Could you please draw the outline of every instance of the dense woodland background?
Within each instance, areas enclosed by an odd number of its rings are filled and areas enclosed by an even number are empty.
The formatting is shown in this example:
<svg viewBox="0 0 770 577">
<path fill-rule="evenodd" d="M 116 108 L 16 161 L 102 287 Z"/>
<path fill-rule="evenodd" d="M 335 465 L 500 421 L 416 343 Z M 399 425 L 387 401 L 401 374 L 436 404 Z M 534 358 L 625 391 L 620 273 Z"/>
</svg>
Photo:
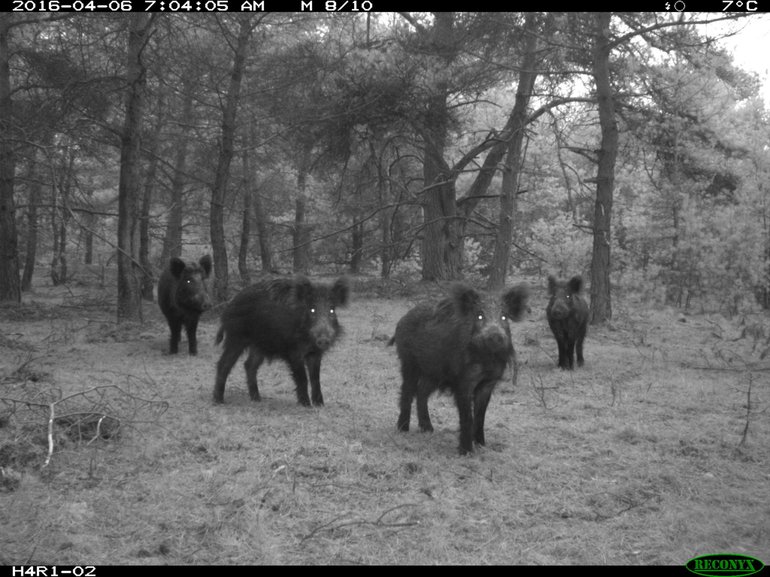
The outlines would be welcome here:
<svg viewBox="0 0 770 577">
<path fill-rule="evenodd" d="M 117 267 L 117 320 L 141 320 L 143 299 L 152 299 L 153 283 L 171 255 L 194 259 L 210 251 L 215 265 L 214 298 L 221 302 L 262 272 L 326 274 L 352 273 L 360 277 L 437 280 L 467 278 L 496 290 L 513 277 L 550 273 L 587 276 L 595 325 L 612 317 L 612 295 L 624 290 L 639 292 L 646 301 L 734 314 L 770 307 L 769 116 L 755 76 L 738 68 L 715 40 L 740 28 L 745 19 L 720 14 L 616 13 L 140 14 L 3 14 L 0 20 L 0 301 L 18 302 L 44 268 L 54 285 Z"/>
<path fill-rule="evenodd" d="M 717 13 L 89 14 L 0 14 L 0 565 L 25 564 L 353 564 L 682 565 L 697 555 L 732 552 L 770 560 L 770 422 L 766 405 L 770 351 L 770 129 L 770 118 L 756 77 L 736 67 L 717 41 L 749 20 Z M 434 433 L 396 432 L 401 379 L 396 352 L 386 345 L 399 319 L 418 301 L 445 293 L 445 281 L 461 278 L 488 290 L 527 280 L 532 313 L 510 327 L 518 361 L 496 388 L 485 422 L 487 444 L 470 458 L 457 457 L 457 410 L 451 397 L 430 397 Z M 323 360 L 324 409 L 298 406 L 290 373 L 281 362 L 260 368 L 261 403 L 250 402 L 242 369 L 230 373 L 224 406 L 212 403 L 220 304 L 261 275 L 296 271 L 323 278 L 349 273 L 354 297 L 339 318 L 345 334 Z M 207 252 L 214 258 L 213 308 L 199 325 L 200 354 L 169 355 L 167 326 L 153 298 L 155 280 L 173 254 L 194 261 Z M 592 307 L 585 368 L 559 371 L 556 346 L 545 318 L 545 275 L 584 275 Z"/>
</svg>

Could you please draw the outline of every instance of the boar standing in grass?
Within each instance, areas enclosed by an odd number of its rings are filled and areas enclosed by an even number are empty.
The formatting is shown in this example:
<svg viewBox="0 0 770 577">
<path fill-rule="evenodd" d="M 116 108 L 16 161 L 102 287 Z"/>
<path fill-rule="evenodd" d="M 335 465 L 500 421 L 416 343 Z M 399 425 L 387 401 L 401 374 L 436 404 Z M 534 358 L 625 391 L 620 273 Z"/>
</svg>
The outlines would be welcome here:
<svg viewBox="0 0 770 577">
<path fill-rule="evenodd" d="M 219 344 L 224 338 L 224 349 L 218 363 L 213 397 L 215 402 L 223 403 L 226 380 L 231 370 L 245 348 L 250 349 L 244 365 L 250 398 L 255 401 L 261 400 L 256 377 L 257 371 L 265 359 L 281 358 L 288 364 L 296 387 L 297 401 L 308 407 L 312 403 L 317 406 L 324 404 L 320 383 L 320 368 L 323 355 L 335 342 L 342 331 L 336 316 L 336 309 L 347 304 L 349 297 L 349 284 L 346 278 L 339 278 L 330 286 L 313 283 L 303 275 L 290 279 L 282 278 L 262 281 L 243 290 L 229 302 L 222 314 L 221 325 L 215 341 Z M 311 387 L 311 397 L 308 396 L 308 374 Z"/>
<path fill-rule="evenodd" d="M 484 299 L 472 288 L 459 283 L 452 286 L 450 296 L 435 305 L 426 304 L 418 305 L 401 318 L 389 344 L 395 343 L 401 363 L 402 383 L 397 428 L 401 431 L 409 431 L 412 400 L 416 397 L 418 423 L 422 431 L 433 431 L 428 410 L 428 396 L 436 390 L 452 393 L 459 413 L 460 431 L 459 450 L 461 454 L 472 453 L 474 440 L 479 445 L 485 445 L 484 427 L 485 413 L 493 390 L 513 358 L 514 352 L 508 320 L 519 320 L 527 308 L 528 288 L 522 285 L 507 290 L 502 296 L 502 303 L 496 299 Z"/>
<path fill-rule="evenodd" d="M 187 333 L 189 355 L 197 355 L 197 328 L 200 317 L 203 312 L 211 308 L 211 303 L 206 282 L 211 272 L 212 262 L 210 255 L 205 255 L 196 263 L 188 263 L 177 257 L 171 258 L 168 266 L 163 272 L 160 277 L 157 291 L 159 307 L 166 318 L 170 329 L 170 354 L 177 354 L 183 325 Z"/>
<path fill-rule="evenodd" d="M 568 281 L 558 280 L 553 276 L 548 276 L 548 292 L 551 297 L 546 309 L 547 320 L 558 346 L 558 366 L 563 369 L 574 370 L 575 351 L 577 355 L 577 365 L 582 367 L 584 363 L 583 350 L 583 343 L 587 332 L 588 318 L 588 306 L 580 294 L 582 287 L 582 280 L 581 276 L 575 276 Z"/>
</svg>

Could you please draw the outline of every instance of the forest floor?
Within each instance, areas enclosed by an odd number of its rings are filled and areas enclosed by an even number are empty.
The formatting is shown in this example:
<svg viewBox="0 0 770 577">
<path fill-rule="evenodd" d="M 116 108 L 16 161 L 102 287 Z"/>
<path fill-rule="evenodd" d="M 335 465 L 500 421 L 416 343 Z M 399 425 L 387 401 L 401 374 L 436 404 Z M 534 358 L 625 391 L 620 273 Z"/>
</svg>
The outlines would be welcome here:
<svg viewBox="0 0 770 577">
<path fill-rule="evenodd" d="M 613 321 L 588 331 L 585 367 L 569 373 L 556 368 L 556 348 L 544 318 L 546 296 L 542 287 L 533 294 L 529 316 L 511 327 L 520 365 L 515 387 L 509 375 L 494 392 L 486 418 L 487 446 L 464 458 L 457 454 L 458 415 L 450 396 L 433 396 L 429 403 L 435 433 L 395 431 L 400 377 L 395 349 L 385 345 L 400 317 L 426 294 L 355 294 L 350 305 L 337 313 L 346 335 L 325 358 L 321 373 L 325 407 L 305 408 L 297 405 L 289 372 L 281 361 L 263 367 L 259 374 L 262 403 L 249 401 L 241 362 L 228 378 L 224 406 L 211 402 L 215 364 L 221 351 L 214 344 L 218 314 L 206 313 L 199 328 L 199 356 L 189 357 L 184 338 L 177 356 L 168 355 L 168 330 L 156 304 L 144 303 L 144 323 L 116 325 L 112 291 L 94 286 L 42 287 L 25 296 L 22 306 L 0 308 L 0 564 L 156 565 L 161 564 L 558 564 L 682 565 L 694 556 L 721 552 L 742 553 L 770 562 L 770 358 L 761 358 L 767 337 L 767 316 L 739 323 L 714 314 L 685 315 L 675 310 L 616 298 Z"/>
</svg>

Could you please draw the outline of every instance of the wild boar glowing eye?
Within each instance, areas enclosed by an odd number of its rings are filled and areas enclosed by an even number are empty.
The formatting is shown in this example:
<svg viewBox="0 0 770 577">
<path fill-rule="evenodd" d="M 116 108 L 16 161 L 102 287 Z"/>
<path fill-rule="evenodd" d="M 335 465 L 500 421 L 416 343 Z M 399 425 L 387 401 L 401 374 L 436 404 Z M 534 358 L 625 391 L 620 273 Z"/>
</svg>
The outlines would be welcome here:
<svg viewBox="0 0 770 577">
<path fill-rule="evenodd" d="M 315 314 L 316 310 L 315 308 L 311 308 L 310 311 L 313 314 Z"/>
<path fill-rule="evenodd" d="M 501 316 L 501 320 L 503 321 L 507 320 L 507 318 L 505 314 L 502 314 Z"/>
<path fill-rule="evenodd" d="M 479 314 L 478 316 L 478 320 L 483 320 L 484 318 L 483 314 Z"/>
<path fill-rule="evenodd" d="M 330 314 L 334 315 L 335 313 L 335 309 L 333 308 L 332 307 L 329 311 Z"/>
</svg>

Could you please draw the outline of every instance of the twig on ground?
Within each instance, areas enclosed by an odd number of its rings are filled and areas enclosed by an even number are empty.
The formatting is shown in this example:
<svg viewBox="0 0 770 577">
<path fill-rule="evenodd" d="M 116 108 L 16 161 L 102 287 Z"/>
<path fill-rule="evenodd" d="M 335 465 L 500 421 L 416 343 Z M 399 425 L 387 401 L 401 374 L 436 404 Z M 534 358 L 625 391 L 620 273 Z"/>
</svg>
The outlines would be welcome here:
<svg viewBox="0 0 770 577">
<path fill-rule="evenodd" d="M 383 512 L 373 521 L 361 519 L 357 520 L 353 520 L 335 525 L 334 523 L 346 517 L 350 513 L 344 513 L 317 527 L 301 539 L 301 544 L 312 538 L 325 529 L 337 530 L 346 527 L 366 525 L 375 527 L 396 528 L 414 526 L 420 523 L 416 521 L 400 522 L 387 523 L 383 521 L 384 517 L 396 510 L 406 507 L 411 507 L 417 505 L 413 503 L 405 503 L 389 508 Z"/>
</svg>

